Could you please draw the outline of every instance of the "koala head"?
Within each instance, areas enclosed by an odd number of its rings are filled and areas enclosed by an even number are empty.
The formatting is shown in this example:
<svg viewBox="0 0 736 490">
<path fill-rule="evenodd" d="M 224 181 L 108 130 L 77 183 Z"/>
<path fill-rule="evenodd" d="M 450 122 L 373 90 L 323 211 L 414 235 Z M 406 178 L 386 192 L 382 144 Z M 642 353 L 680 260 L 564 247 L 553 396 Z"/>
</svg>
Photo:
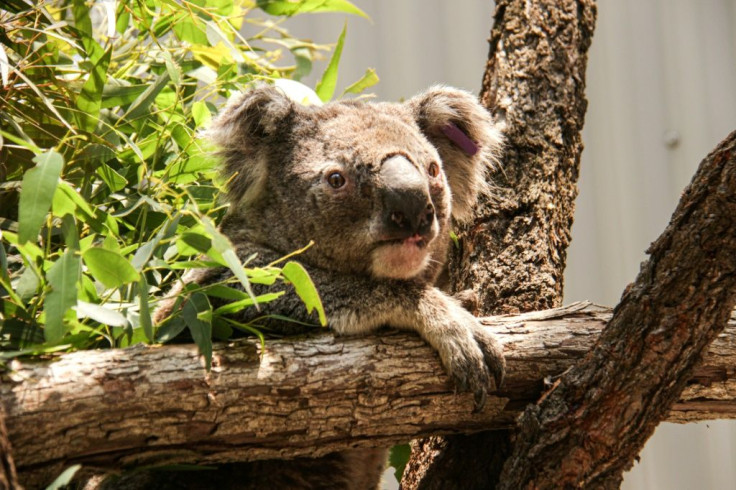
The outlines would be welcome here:
<svg viewBox="0 0 736 490">
<path fill-rule="evenodd" d="M 478 196 L 485 191 L 485 172 L 498 154 L 501 138 L 487 111 L 468 92 L 438 86 L 403 103 L 332 102 L 322 106 L 301 106 L 273 87 L 261 87 L 232 99 L 206 134 L 219 146 L 231 206 L 222 228 L 236 244 L 252 242 L 286 254 L 313 241 L 314 245 L 299 259 L 323 269 L 382 278 L 433 280 L 445 260 L 451 218 L 462 221 L 470 217 Z"/>
</svg>

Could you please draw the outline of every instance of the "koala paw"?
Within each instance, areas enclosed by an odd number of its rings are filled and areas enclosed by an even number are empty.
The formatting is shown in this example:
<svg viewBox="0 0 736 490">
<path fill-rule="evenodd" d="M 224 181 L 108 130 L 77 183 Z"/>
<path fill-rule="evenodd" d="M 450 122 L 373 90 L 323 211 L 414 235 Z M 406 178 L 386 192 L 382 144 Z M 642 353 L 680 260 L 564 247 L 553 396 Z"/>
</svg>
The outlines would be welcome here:
<svg viewBox="0 0 736 490">
<path fill-rule="evenodd" d="M 481 410 L 485 403 L 488 392 L 492 390 L 495 382 L 495 389 L 499 389 L 503 381 L 505 370 L 505 361 L 501 344 L 468 312 L 462 310 L 461 318 L 454 317 L 449 328 L 445 327 L 442 342 L 442 346 L 438 349 L 444 366 L 460 391 L 470 391 L 474 394 L 475 406 L 475 411 Z"/>
</svg>

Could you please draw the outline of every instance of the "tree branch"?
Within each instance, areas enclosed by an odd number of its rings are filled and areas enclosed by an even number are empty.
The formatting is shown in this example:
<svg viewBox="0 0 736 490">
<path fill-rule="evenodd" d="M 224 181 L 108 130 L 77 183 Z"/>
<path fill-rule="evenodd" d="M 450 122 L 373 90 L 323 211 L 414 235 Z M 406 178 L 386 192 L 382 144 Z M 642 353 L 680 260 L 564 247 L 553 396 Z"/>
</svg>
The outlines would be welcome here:
<svg viewBox="0 0 736 490">
<path fill-rule="evenodd" d="M 268 341 L 264 352 L 254 340 L 216 348 L 212 372 L 206 374 L 194 346 L 135 347 L 121 350 L 76 352 L 45 362 L 12 362 L 12 371 L 3 375 L 0 392 L 21 481 L 30 489 L 45 486 L 68 465 L 79 463 L 109 471 L 128 466 L 186 463 L 209 464 L 250 460 L 322 455 L 347 448 L 387 445 L 414 437 L 436 434 L 464 433 L 513 426 L 522 408 L 540 397 L 546 379 L 563 373 L 590 349 L 611 314 L 607 309 L 579 303 L 565 308 L 517 316 L 491 317 L 484 321 L 504 341 L 510 373 L 504 391 L 490 398 L 483 412 L 472 414 L 472 396 L 455 393 L 434 352 L 415 335 L 388 330 L 374 338 L 335 338 L 330 332 L 304 338 Z M 670 415 L 670 420 L 681 421 L 736 417 L 736 317 L 725 334 L 714 343 L 704 364 L 695 372 L 688 389 Z"/>
<path fill-rule="evenodd" d="M 668 227 L 649 249 L 650 258 L 643 265 L 635 283 L 627 288 L 609 323 L 595 347 L 582 362 L 566 373 L 538 405 L 529 406 L 520 421 L 521 429 L 512 455 L 504 466 L 499 488 L 558 488 L 563 487 L 618 488 L 623 472 L 630 467 L 647 439 L 676 402 L 710 343 L 724 327 L 736 299 L 736 132 L 732 132 L 703 162 L 685 191 Z"/>
</svg>

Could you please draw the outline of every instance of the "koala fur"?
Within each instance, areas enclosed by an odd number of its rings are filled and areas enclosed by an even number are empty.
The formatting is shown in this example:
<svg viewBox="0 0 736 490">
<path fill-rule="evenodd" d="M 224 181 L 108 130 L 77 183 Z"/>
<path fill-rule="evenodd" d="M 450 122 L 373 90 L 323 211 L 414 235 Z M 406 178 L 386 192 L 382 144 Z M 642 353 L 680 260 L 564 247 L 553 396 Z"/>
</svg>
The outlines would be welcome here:
<svg viewBox="0 0 736 490">
<path fill-rule="evenodd" d="M 332 102 L 322 106 L 301 106 L 273 87 L 260 87 L 233 99 L 215 120 L 207 135 L 220 149 L 230 208 L 221 226 L 243 260 L 257 253 L 254 265 L 267 264 L 314 241 L 313 245 L 296 259 L 306 267 L 321 296 L 330 327 L 338 334 L 365 334 L 386 326 L 415 331 L 436 350 L 458 389 L 473 391 L 477 406 L 482 405 L 489 390 L 503 378 L 504 362 L 501 346 L 459 302 L 433 286 L 446 260 L 452 221 L 468 220 L 479 196 L 486 191 L 485 174 L 500 152 L 501 137 L 488 112 L 466 91 L 437 86 L 403 103 Z M 243 323 L 270 312 L 305 321 L 311 321 L 297 295 L 287 293 L 258 312 L 250 308 L 236 315 Z M 207 283 L 226 279 L 230 273 L 225 270 L 195 270 L 185 275 L 184 282 Z M 173 298 L 162 302 L 154 318 L 159 322 L 168 317 L 174 304 Z M 379 475 L 363 482 L 363 488 L 377 485 Z M 276 323 L 271 327 L 287 331 Z"/>
</svg>

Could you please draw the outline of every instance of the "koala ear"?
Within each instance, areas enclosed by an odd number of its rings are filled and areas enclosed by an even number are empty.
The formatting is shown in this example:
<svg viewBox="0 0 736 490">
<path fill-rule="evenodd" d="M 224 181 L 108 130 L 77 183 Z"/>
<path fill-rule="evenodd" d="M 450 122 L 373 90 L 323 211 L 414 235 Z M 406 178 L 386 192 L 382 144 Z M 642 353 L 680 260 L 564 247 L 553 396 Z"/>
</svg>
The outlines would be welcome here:
<svg viewBox="0 0 736 490">
<path fill-rule="evenodd" d="M 232 97 L 202 136 L 212 141 L 219 147 L 218 154 L 222 158 L 223 174 L 228 181 L 227 186 L 228 198 L 233 206 L 247 206 L 257 199 L 265 187 L 269 159 L 278 158 L 274 153 L 280 152 L 277 142 L 294 126 L 295 114 L 299 109 L 284 93 L 274 87 L 261 87 L 248 92 Z"/>
<path fill-rule="evenodd" d="M 446 173 L 452 195 L 452 216 L 460 222 L 469 219 L 480 194 L 488 192 L 486 173 L 489 168 L 498 163 L 503 139 L 501 133 L 494 124 L 490 114 L 477 100 L 475 96 L 465 91 L 448 87 L 437 86 L 431 88 L 407 101 L 415 119 L 421 130 L 438 151 Z"/>
</svg>

